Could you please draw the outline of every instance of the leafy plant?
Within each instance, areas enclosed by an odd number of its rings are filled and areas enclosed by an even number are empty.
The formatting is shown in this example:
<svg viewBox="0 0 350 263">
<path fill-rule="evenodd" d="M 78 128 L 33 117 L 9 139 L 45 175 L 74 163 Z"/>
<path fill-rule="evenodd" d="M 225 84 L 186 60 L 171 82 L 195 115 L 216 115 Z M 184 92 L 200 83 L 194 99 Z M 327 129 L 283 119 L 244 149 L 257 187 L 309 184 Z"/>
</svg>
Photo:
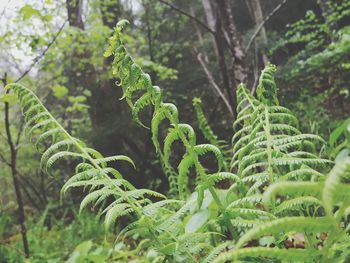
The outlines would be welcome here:
<svg viewBox="0 0 350 263">
<path fill-rule="evenodd" d="M 213 197 L 219 208 L 226 218 L 225 209 L 214 188 L 215 183 L 222 180 L 230 179 L 235 181 L 238 178 L 233 174 L 221 171 L 226 169 L 226 166 L 222 151 L 216 146 L 211 144 L 196 144 L 196 136 L 192 127 L 188 124 L 180 123 L 177 109 L 174 104 L 163 102 L 161 92 L 158 86 L 153 86 L 149 75 L 143 72 L 141 68 L 135 63 L 126 50 L 121 39 L 121 33 L 123 29 L 128 22 L 124 19 L 117 24 L 114 35 L 109 40 L 110 45 L 106 51 L 105 56 L 114 55 L 113 68 L 113 73 L 121 80 L 118 84 L 123 86 L 124 97 L 131 108 L 134 120 L 142 126 L 147 127 L 140 121 L 139 112 L 147 106 L 153 106 L 153 115 L 151 123 L 152 140 L 162 162 L 165 172 L 169 174 L 170 190 L 173 190 L 174 170 L 170 163 L 171 148 L 175 141 L 180 141 L 186 150 L 178 167 L 177 185 L 180 197 L 185 198 L 188 194 L 188 175 L 191 167 L 194 167 L 196 174 L 196 181 L 198 196 L 198 207 L 201 207 L 204 196 L 204 192 L 207 188 Z M 213 153 L 217 161 L 218 169 L 216 173 L 208 174 L 205 168 L 202 164 L 199 158 L 209 152 Z M 167 130 L 167 134 L 165 138 L 163 148 L 159 140 L 159 125 L 167 119 L 171 126 Z M 230 232 L 233 234 L 231 223 L 227 221 Z M 140 91 L 146 92 L 141 96 L 137 96 Z"/>
<path fill-rule="evenodd" d="M 349 179 L 350 159 L 346 158 L 336 163 L 333 169 L 328 173 L 333 162 L 326 158 L 323 149 L 326 142 L 317 135 L 300 133 L 298 119 L 286 108 L 279 105 L 276 86 L 273 75 L 276 69 L 274 65 L 268 65 L 262 72 L 257 89 L 257 97 L 252 96 L 243 84 L 237 89 L 238 115 L 233 127 L 235 132 L 232 138 L 233 147 L 231 155 L 226 152 L 226 143 L 220 142 L 209 126 L 198 99 L 194 101 L 200 129 L 210 144 L 197 144 L 195 131 L 190 125 L 180 122 L 178 110 L 174 104 L 164 102 L 161 89 L 153 85 L 150 77 L 135 62 L 123 45 L 122 32 L 128 21 L 123 20 L 117 24 L 104 56 L 114 56 L 112 71 L 120 80 L 116 83 L 123 88 L 123 96 L 131 109 L 134 120 L 142 127 L 150 126 L 153 144 L 161 162 L 164 172 L 168 175 L 170 188 L 169 193 L 175 199 L 168 199 L 163 195 L 149 189 L 137 189 L 122 177 L 121 173 L 109 164 L 115 161 L 126 161 L 134 165 L 129 157 L 122 155 L 105 157 L 68 133 L 46 109 L 33 92 L 19 84 L 10 84 L 5 89 L 12 90 L 19 99 L 26 124 L 25 129 L 28 137 L 42 154 L 41 167 L 48 173 L 60 159 L 67 158 L 77 163 L 75 172 L 62 188 L 62 196 L 71 188 L 82 187 L 87 193 L 80 205 L 80 210 L 90 205 L 105 217 L 104 222 L 107 230 L 111 229 L 119 217 L 128 217 L 130 223 L 118 233 L 118 241 L 129 238 L 141 239 L 149 253 L 156 253 L 154 260 L 166 262 L 218 262 L 235 261 L 284 262 L 292 260 L 302 262 L 348 262 L 350 241 L 349 236 Z M 71 258 L 80 261 L 88 258 L 94 244 L 88 241 L 77 247 Z M 186 151 L 176 166 L 171 158 L 175 142 L 179 142 Z M 201 158 L 211 153 L 218 167 L 211 173 Z M 142 121 L 141 112 L 147 107 L 152 107 L 153 116 L 149 126 Z M 135 250 L 120 253 L 118 259 L 123 261 L 139 252 L 138 245 Z M 218 189 L 221 182 L 232 181 L 228 189 Z M 190 175 L 192 167 L 195 175 L 193 188 Z M 231 165 L 226 161 L 231 157 Z"/>
</svg>

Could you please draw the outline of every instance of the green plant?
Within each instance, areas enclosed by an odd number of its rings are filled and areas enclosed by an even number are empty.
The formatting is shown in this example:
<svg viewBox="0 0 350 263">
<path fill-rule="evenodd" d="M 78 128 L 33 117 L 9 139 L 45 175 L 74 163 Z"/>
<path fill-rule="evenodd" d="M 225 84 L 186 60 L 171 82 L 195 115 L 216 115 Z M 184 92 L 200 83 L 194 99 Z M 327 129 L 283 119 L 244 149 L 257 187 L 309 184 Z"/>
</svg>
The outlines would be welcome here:
<svg viewBox="0 0 350 263">
<path fill-rule="evenodd" d="M 147 106 L 153 106 L 153 115 L 151 123 L 152 140 L 162 162 L 165 172 L 174 170 L 170 163 L 171 148 L 175 141 L 179 141 L 183 144 L 185 151 L 181 161 L 178 165 L 178 176 L 177 180 L 178 192 L 181 198 L 188 197 L 188 175 L 191 167 L 194 167 L 196 174 L 196 189 L 198 193 L 198 206 L 200 209 L 204 196 L 204 191 L 208 188 L 225 219 L 226 217 L 224 205 L 218 196 L 214 187 L 215 183 L 222 180 L 230 179 L 234 181 L 237 180 L 237 176 L 227 172 L 221 172 L 227 169 L 222 151 L 216 146 L 211 144 L 196 144 L 196 135 L 192 127 L 188 124 L 180 123 L 177 109 L 174 104 L 163 102 L 161 92 L 159 87 L 153 85 L 149 75 L 143 72 L 141 68 L 135 63 L 126 50 L 121 39 L 121 33 L 123 29 L 128 22 L 122 19 L 116 26 L 114 35 L 109 40 L 110 45 L 106 51 L 105 56 L 114 55 L 113 68 L 113 72 L 120 80 L 119 85 L 123 87 L 123 96 L 131 108 L 134 120 L 142 126 L 147 128 L 140 120 L 139 114 L 141 110 Z M 209 152 L 213 153 L 216 159 L 218 167 L 218 171 L 209 175 L 199 158 Z M 167 130 L 167 134 L 164 140 L 163 150 L 159 141 L 159 126 L 164 120 L 168 120 L 171 126 Z M 232 236 L 234 231 L 229 220 L 227 220 L 227 225 Z M 168 181 L 172 182 L 174 175 L 173 171 Z M 142 96 L 138 96 L 141 91 L 145 92 Z M 170 184 L 171 191 L 174 184 Z"/>
<path fill-rule="evenodd" d="M 62 195 L 71 188 L 80 187 L 89 191 L 80 204 L 80 211 L 88 205 L 99 206 L 99 213 L 105 215 L 105 225 L 107 230 L 113 227 L 118 218 L 127 216 L 130 222 L 118 235 L 117 240 L 131 238 L 154 241 L 148 243 L 144 249 L 157 252 L 156 258 L 165 262 L 219 262 L 234 261 L 285 262 L 290 260 L 304 262 L 347 262 L 350 243 L 348 222 L 349 206 L 348 185 L 350 162 L 348 158 L 336 164 L 330 173 L 326 175 L 332 162 L 323 156 L 324 140 L 317 135 L 301 133 L 298 127 L 298 120 L 289 110 L 279 105 L 276 86 L 273 76 L 276 68 L 270 64 L 262 72 L 257 89 L 257 99 L 242 84 L 237 91 L 238 115 L 233 125 L 235 133 L 232 139 L 233 145 L 231 166 L 227 165 L 225 148 L 211 130 L 197 101 L 195 103 L 200 128 L 204 136 L 211 144 L 197 144 L 194 129 L 189 125 L 180 122 L 177 108 L 174 104 L 163 102 L 161 90 L 151 82 L 150 76 L 142 71 L 127 52 L 122 41 L 122 31 L 127 23 L 124 19 L 117 24 L 104 56 L 114 55 L 113 72 L 119 79 L 118 85 L 122 86 L 124 96 L 131 109 L 134 120 L 143 127 L 147 127 L 141 119 L 140 112 L 147 106 L 152 107 L 153 115 L 150 123 L 153 143 L 160 159 L 164 172 L 168 175 L 171 195 L 180 197 L 171 199 L 149 189 L 137 189 L 124 179 L 118 170 L 109 166 L 110 162 L 123 160 L 133 164 L 130 158 L 124 155 L 105 157 L 68 133 L 45 108 L 33 92 L 18 84 L 10 84 L 5 89 L 13 91 L 19 99 L 25 120 L 27 134 L 38 150 L 42 152 L 41 167 L 48 172 L 61 158 L 79 160 L 74 174 L 62 187 Z M 176 168 L 171 158 L 173 145 L 178 141 L 186 150 Z M 85 260 L 93 245 L 88 240 L 78 247 L 74 257 Z M 211 152 L 218 167 L 211 173 L 201 158 Z M 227 189 L 219 189 L 218 184 L 225 180 L 234 181 Z M 190 177 L 191 168 L 194 168 L 195 178 Z M 170 123 L 163 133 L 162 128 L 166 123 Z M 131 249 L 126 255 L 134 255 Z M 160 139 L 162 134 L 164 138 L 164 144 Z"/>
</svg>

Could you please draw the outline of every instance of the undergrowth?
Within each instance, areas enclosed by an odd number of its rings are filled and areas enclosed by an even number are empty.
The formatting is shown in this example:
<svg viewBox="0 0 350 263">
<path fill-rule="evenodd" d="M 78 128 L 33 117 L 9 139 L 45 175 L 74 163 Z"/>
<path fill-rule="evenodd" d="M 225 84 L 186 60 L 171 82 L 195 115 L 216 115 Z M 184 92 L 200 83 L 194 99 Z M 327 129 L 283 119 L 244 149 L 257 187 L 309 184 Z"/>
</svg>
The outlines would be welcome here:
<svg viewBox="0 0 350 263">
<path fill-rule="evenodd" d="M 106 157 L 69 134 L 48 111 L 32 91 L 19 84 L 9 84 L 5 89 L 13 91 L 19 100 L 26 124 L 25 129 L 28 138 L 42 154 L 41 167 L 48 172 L 63 158 L 74 159 L 77 163 L 75 171 L 62 188 L 62 197 L 70 189 L 80 187 L 86 194 L 80 204 L 80 210 L 91 206 L 103 217 L 106 231 L 114 230 L 118 219 L 127 217 L 129 223 L 118 235 L 116 243 L 132 238 L 143 241 L 143 249 L 155 252 L 152 262 L 344 262 L 350 261 L 349 216 L 350 211 L 349 180 L 350 158 L 345 158 L 334 163 L 324 154 L 325 141 L 317 135 L 301 133 L 297 119 L 290 110 L 279 105 L 274 77 L 275 66 L 269 65 L 262 71 L 255 98 L 242 83 L 237 90 L 238 114 L 233 126 L 232 142 L 220 141 L 209 125 L 199 99 L 193 99 L 201 134 L 209 143 L 198 145 L 195 129 L 187 123 L 182 123 L 176 105 L 164 101 L 161 89 L 153 84 L 150 76 L 137 65 L 124 46 L 122 31 L 128 22 L 124 20 L 117 24 L 104 56 L 114 56 L 112 65 L 113 73 L 118 79 L 117 85 L 122 87 L 123 97 L 131 109 L 133 119 L 141 126 L 151 130 L 154 147 L 169 182 L 169 192 L 167 197 L 150 189 L 137 189 L 125 179 L 118 170 L 110 166 L 111 162 L 126 162 L 135 165 L 129 157 L 122 155 Z M 177 164 L 172 147 L 177 141 L 186 151 Z M 149 106 L 153 113 L 151 120 L 141 120 L 140 113 Z M 215 170 L 203 160 L 204 156 L 217 166 Z M 110 261 L 128 261 L 124 258 L 109 257 Z M 139 250 L 135 247 L 134 254 L 140 254 Z M 195 178 L 190 177 L 191 172 L 195 174 Z M 165 129 L 163 123 L 169 124 Z"/>
</svg>

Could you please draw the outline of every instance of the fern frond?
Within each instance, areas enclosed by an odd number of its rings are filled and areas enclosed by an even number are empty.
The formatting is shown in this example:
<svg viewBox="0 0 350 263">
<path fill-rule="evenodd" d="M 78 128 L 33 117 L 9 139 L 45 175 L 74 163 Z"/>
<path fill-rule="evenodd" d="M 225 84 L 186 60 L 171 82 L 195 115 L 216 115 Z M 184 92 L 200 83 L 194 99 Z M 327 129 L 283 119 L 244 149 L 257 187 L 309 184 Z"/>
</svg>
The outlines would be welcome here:
<svg viewBox="0 0 350 263">
<path fill-rule="evenodd" d="M 322 206 L 322 202 L 318 199 L 314 197 L 310 196 L 301 196 L 303 197 L 299 197 L 284 201 L 274 209 L 274 211 L 276 214 L 280 214 L 286 211 L 293 210 L 301 210 L 300 207 L 305 206 L 315 205 L 316 206 Z"/>
<path fill-rule="evenodd" d="M 205 263 L 210 263 L 214 262 L 215 258 L 217 258 L 217 256 L 231 245 L 231 242 L 225 242 L 223 243 L 218 245 L 210 251 L 210 253 L 204 258 L 202 262 Z"/>
<path fill-rule="evenodd" d="M 262 196 L 260 195 L 254 195 L 250 196 L 247 196 L 234 201 L 230 203 L 227 209 L 229 209 L 244 205 L 246 207 L 253 206 L 262 201 Z"/>
<path fill-rule="evenodd" d="M 276 96 L 277 92 L 277 88 L 273 75 L 276 70 L 277 70 L 275 65 L 269 64 L 262 70 L 259 80 L 259 81 L 256 92 L 257 92 L 258 99 L 267 105 L 278 105 L 278 100 Z"/>
<path fill-rule="evenodd" d="M 184 144 L 188 142 L 192 148 L 195 145 L 196 141 L 195 133 L 193 129 L 190 125 L 186 124 L 178 124 L 176 128 L 170 128 L 168 133 L 164 141 L 164 157 L 166 164 L 167 162 L 168 164 L 171 151 L 171 147 L 173 143 L 177 140 L 181 140 Z M 184 142 L 182 135 L 186 135 L 186 139 Z"/>
<path fill-rule="evenodd" d="M 273 184 L 267 188 L 263 195 L 263 202 L 267 204 L 268 204 L 279 194 L 287 195 L 291 197 L 297 196 L 301 196 L 305 195 L 308 196 L 321 197 L 321 193 L 323 186 L 321 183 L 309 182 L 278 182 L 274 184 Z"/>
<path fill-rule="evenodd" d="M 227 252 L 221 254 L 213 261 L 214 263 L 235 262 L 240 259 L 247 258 L 268 258 L 276 260 L 287 261 L 293 260 L 293 262 L 311 262 L 316 259 L 321 257 L 321 254 L 317 250 L 301 249 L 287 249 L 289 250 L 276 248 L 259 247 L 254 248 L 250 248 L 234 249 Z"/>
<path fill-rule="evenodd" d="M 276 219 L 275 220 L 261 224 L 258 226 L 250 230 L 246 233 L 239 239 L 237 243 L 237 247 L 241 247 L 248 242 L 253 239 L 262 236 L 266 234 L 279 234 L 282 232 L 286 233 L 290 231 L 295 231 L 304 233 L 306 232 L 313 233 L 317 233 L 324 232 L 329 230 L 329 220 L 325 217 L 314 218 L 302 217 L 288 217 L 284 218 Z"/>
<path fill-rule="evenodd" d="M 171 146 L 176 140 L 180 140 L 184 146 L 186 151 L 184 156 L 178 167 L 178 186 L 179 194 L 184 197 L 188 182 L 187 176 L 191 167 L 195 167 L 197 182 L 202 182 L 206 174 L 206 170 L 200 162 L 198 157 L 210 152 L 214 153 L 218 163 L 218 173 L 222 167 L 226 168 L 224 157 L 224 151 L 220 146 L 219 141 L 215 140 L 215 136 L 207 125 L 203 112 L 199 112 L 202 127 L 218 146 L 210 144 L 196 145 L 196 136 L 191 126 L 187 124 L 180 124 L 178 118 L 178 112 L 176 106 L 170 103 L 166 103 L 162 101 L 161 91 L 153 85 L 149 75 L 145 73 L 141 69 L 130 56 L 123 46 L 122 35 L 122 29 L 117 26 L 113 35 L 110 39 L 110 47 L 106 50 L 106 55 L 114 55 L 113 72 L 120 80 L 124 95 L 134 114 L 135 117 L 143 105 L 153 105 L 154 114 L 151 122 L 152 140 L 161 162 L 163 169 L 168 176 L 170 183 L 170 178 L 175 178 L 169 159 L 171 154 Z M 168 132 L 164 142 L 164 153 L 160 152 L 161 147 L 158 136 L 160 123 L 165 119 L 169 120 L 171 127 Z M 136 95 L 136 91 L 144 92 L 134 105 L 132 101 Z M 172 187 L 175 183 L 171 183 Z M 211 191 L 216 191 L 212 188 Z"/>
<path fill-rule="evenodd" d="M 328 231 L 330 226 L 328 218 L 324 217 L 315 218 L 299 217 L 288 217 L 284 218 L 276 219 L 272 221 L 263 223 L 258 225 L 254 228 L 245 233 L 237 242 L 238 249 L 251 240 L 257 238 L 266 234 L 280 234 L 281 232 L 286 233 L 292 231 L 300 232 L 305 233 L 305 232 L 310 233 L 318 233 Z"/>
<path fill-rule="evenodd" d="M 148 216 L 152 216 L 162 207 L 174 204 L 182 204 L 185 202 L 178 200 L 167 199 L 158 202 L 147 205 L 143 208 L 144 214 Z"/>
<path fill-rule="evenodd" d="M 330 172 L 325 182 L 322 194 L 322 197 L 324 205 L 326 212 L 329 216 L 333 215 L 333 207 L 335 204 L 335 196 L 341 183 L 341 178 L 342 180 L 344 176 L 347 177 L 350 169 L 350 158 L 346 158 L 346 159 L 340 162 L 338 162 Z"/>
<path fill-rule="evenodd" d="M 107 165 L 107 163 L 117 161 L 125 161 L 129 163 L 135 168 L 136 168 L 135 164 L 134 163 L 130 157 L 123 155 L 118 155 L 114 156 L 106 157 L 95 159 L 95 162 L 98 164 L 102 164 Z"/>
<path fill-rule="evenodd" d="M 129 206 L 131 205 L 127 204 L 123 203 L 125 204 L 117 204 L 107 211 L 105 219 L 105 226 L 107 230 L 113 225 L 118 217 L 124 216 L 130 214 L 135 211 Z"/>
<path fill-rule="evenodd" d="M 201 104 L 202 103 L 200 99 L 198 98 L 194 98 L 193 100 L 193 104 L 195 109 L 198 122 L 199 128 L 203 135 L 209 143 L 217 147 L 223 153 L 225 153 L 228 146 L 226 143 L 219 140 L 217 135 L 215 134 L 211 128 L 203 111 Z"/>
<path fill-rule="evenodd" d="M 232 208 L 234 209 L 229 209 L 227 210 L 227 214 L 232 218 L 240 217 L 245 218 L 255 218 L 259 217 L 270 218 L 276 218 L 274 215 L 268 212 L 261 210 L 257 209 L 239 208 Z"/>
<path fill-rule="evenodd" d="M 185 215 L 196 202 L 196 200 L 192 198 L 193 199 L 190 199 L 178 210 L 173 214 L 167 218 L 160 224 L 157 227 L 157 229 L 162 230 L 169 230 L 172 225 L 178 220 Z"/>
<path fill-rule="evenodd" d="M 199 144 L 201 145 L 196 145 L 194 148 L 195 153 L 199 156 L 201 156 L 209 152 L 215 153 L 214 154 L 218 162 L 218 170 L 220 171 L 224 164 L 224 159 L 222 153 L 219 148 L 211 144 Z"/>
<path fill-rule="evenodd" d="M 128 162 L 134 166 L 133 162 L 129 157 L 122 155 L 103 157 L 101 153 L 91 148 L 87 147 L 79 140 L 71 136 L 56 120 L 47 110 L 41 102 L 33 92 L 19 84 L 11 84 L 6 87 L 7 90 L 13 90 L 19 99 L 24 116 L 27 121 L 26 126 L 28 136 L 35 140 L 37 145 L 41 144 L 44 148 L 41 160 L 41 167 L 48 169 L 52 167 L 56 162 L 65 157 L 80 159 L 75 169 L 76 173 L 66 182 L 62 189 L 62 195 L 69 189 L 74 187 L 83 187 L 84 190 L 88 188 L 89 192 L 82 201 L 80 205 L 80 211 L 90 204 L 100 205 L 102 202 L 108 206 L 102 212 L 106 213 L 105 222 L 107 228 L 113 225 L 117 218 L 129 214 L 135 215 L 138 221 L 145 217 L 143 213 L 143 207 L 152 203 L 145 195 L 157 198 L 165 198 L 163 195 L 151 190 L 143 189 L 136 189 L 130 183 L 123 179 L 119 171 L 107 165 L 114 161 L 124 161 Z M 115 201 L 108 205 L 109 198 L 113 198 Z M 152 228 L 154 223 L 150 223 L 147 228 Z M 39 135 L 36 139 L 34 133 Z M 155 229 L 149 232 L 155 233 Z M 51 141 L 47 139 L 51 137 Z"/>
</svg>

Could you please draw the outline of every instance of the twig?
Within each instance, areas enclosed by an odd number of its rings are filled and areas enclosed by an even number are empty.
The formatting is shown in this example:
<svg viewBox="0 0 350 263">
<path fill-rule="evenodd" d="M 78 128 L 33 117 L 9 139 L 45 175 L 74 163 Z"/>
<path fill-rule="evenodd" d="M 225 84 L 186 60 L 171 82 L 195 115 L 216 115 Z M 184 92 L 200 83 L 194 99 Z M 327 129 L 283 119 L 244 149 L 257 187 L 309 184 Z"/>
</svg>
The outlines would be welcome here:
<svg viewBox="0 0 350 263">
<path fill-rule="evenodd" d="M 199 25 L 205 29 L 209 32 L 214 35 L 217 33 L 211 29 L 203 22 L 194 16 L 188 13 L 172 4 L 168 2 L 163 0 L 160 0 L 158 1 L 166 5 L 180 13 L 186 16 L 194 21 Z"/>
<path fill-rule="evenodd" d="M 197 59 L 201 65 L 204 71 L 207 76 L 209 82 L 214 89 L 218 94 L 219 96 L 223 101 L 225 105 L 229 111 L 231 115 L 232 116 L 233 116 L 233 112 L 231 107 L 228 101 L 225 96 L 220 89 L 216 83 L 211 73 L 208 69 L 202 57 L 203 55 L 200 53 L 197 54 Z"/>
<path fill-rule="evenodd" d="M 0 161 L 2 162 L 10 167 L 11 167 L 11 163 L 7 161 L 3 154 L 0 152 Z"/>
<path fill-rule="evenodd" d="M 51 41 L 47 46 L 43 52 L 41 54 L 34 58 L 32 63 L 26 71 L 24 72 L 23 73 L 15 82 L 17 82 L 24 78 L 32 69 L 36 64 L 46 53 L 54 43 L 55 42 L 62 31 L 65 25 L 68 20 L 65 20 L 65 21 L 59 29 Z"/>
<path fill-rule="evenodd" d="M 287 2 L 287 0 L 284 0 L 279 4 L 265 17 L 260 25 L 259 25 L 250 39 L 245 50 L 246 53 L 249 49 L 252 43 L 259 33 L 260 31 L 268 20 L 280 10 Z"/>
<path fill-rule="evenodd" d="M 215 37 L 218 35 L 218 32 L 217 32 L 213 30 L 207 25 L 203 22 L 194 16 L 179 8 L 174 5 L 163 0 L 158 0 L 162 3 L 168 6 L 174 10 L 187 17 L 191 19 L 199 25 L 205 29 Z M 231 49 L 230 41 L 225 37 L 223 37 L 224 42 L 227 48 L 232 52 L 232 47 Z"/>
</svg>

